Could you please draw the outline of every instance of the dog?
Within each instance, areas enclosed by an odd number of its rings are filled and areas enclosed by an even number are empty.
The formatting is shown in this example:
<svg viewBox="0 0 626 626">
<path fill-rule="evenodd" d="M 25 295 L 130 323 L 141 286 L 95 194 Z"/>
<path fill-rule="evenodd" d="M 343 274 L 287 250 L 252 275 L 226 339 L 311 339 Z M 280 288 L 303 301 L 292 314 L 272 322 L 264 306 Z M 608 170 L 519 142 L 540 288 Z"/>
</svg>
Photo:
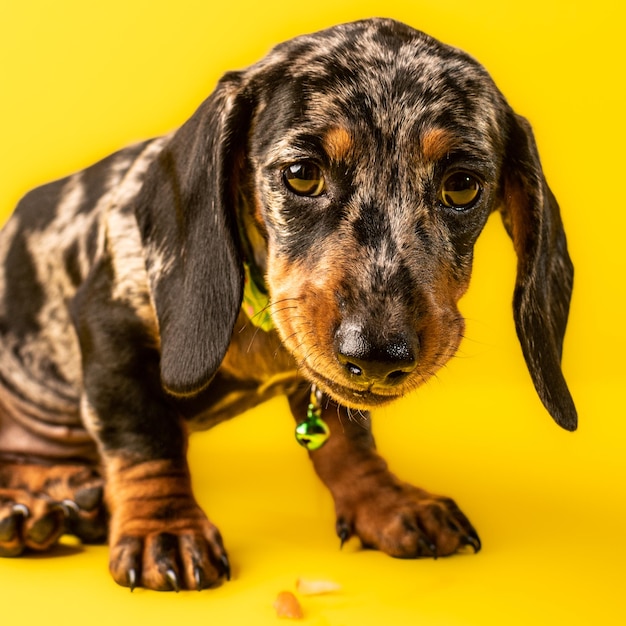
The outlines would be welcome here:
<svg viewBox="0 0 626 626">
<path fill-rule="evenodd" d="M 557 201 L 546 183 L 530 124 L 512 110 L 483 67 L 466 54 L 391 19 L 370 19 L 337 26 L 282 43 L 250 68 L 225 74 L 207 100 L 177 132 L 128 147 L 81 172 L 33 190 L 22 199 L 0 234 L 0 552 L 5 558 L 50 548 L 62 533 L 72 533 L 85 542 L 109 541 L 110 573 L 119 585 L 160 590 L 205 589 L 230 578 L 230 563 L 219 532 L 194 500 L 186 457 L 188 434 L 211 427 L 282 393 L 299 423 L 313 407 L 330 433 L 325 444 L 309 452 L 314 468 L 334 498 L 340 542 L 357 536 L 363 545 L 402 558 L 437 557 L 482 547 L 477 532 L 453 500 L 407 484 L 392 474 L 374 446 L 369 411 L 415 390 L 455 354 L 465 329 L 457 304 L 469 283 L 474 245 L 491 212 L 499 211 L 518 258 L 513 310 L 522 351 L 539 397 L 560 427 L 574 431 L 578 417 L 560 365 L 574 275 Z M 312 384 L 319 402 L 310 404 Z"/>
</svg>

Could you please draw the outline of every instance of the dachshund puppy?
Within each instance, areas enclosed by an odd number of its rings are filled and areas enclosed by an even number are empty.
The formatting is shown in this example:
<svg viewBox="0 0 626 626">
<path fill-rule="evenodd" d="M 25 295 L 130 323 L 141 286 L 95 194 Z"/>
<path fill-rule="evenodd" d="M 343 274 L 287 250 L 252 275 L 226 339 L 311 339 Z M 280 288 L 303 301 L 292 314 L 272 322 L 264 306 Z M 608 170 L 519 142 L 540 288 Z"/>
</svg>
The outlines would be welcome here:
<svg viewBox="0 0 626 626">
<path fill-rule="evenodd" d="M 121 585 L 162 590 L 207 588 L 229 576 L 229 562 L 219 532 L 194 500 L 186 457 L 188 433 L 213 426 L 279 394 L 286 394 L 296 421 L 305 418 L 312 384 L 325 396 L 319 409 L 331 432 L 327 443 L 310 454 L 316 472 L 333 495 L 340 541 L 356 535 L 364 545 L 398 557 L 437 557 L 480 546 L 479 536 L 454 502 L 398 480 L 375 450 L 367 411 L 407 394 L 432 376 L 457 351 L 465 326 L 456 304 L 468 287 L 474 245 L 490 213 L 499 209 L 519 259 L 513 310 L 522 350 L 539 396 L 556 422 L 569 431 L 576 428 L 576 411 L 559 365 L 574 276 L 557 203 L 546 183 L 529 124 L 513 112 L 484 69 L 468 55 L 393 20 L 373 19 L 339 26 L 283 43 L 249 69 L 226 74 L 191 119 L 171 135 L 128 147 L 83 171 L 29 192 L 1 231 L 0 244 L 0 553 L 6 557 L 49 548 L 64 531 L 93 542 L 109 538 L 111 575 Z"/>
</svg>

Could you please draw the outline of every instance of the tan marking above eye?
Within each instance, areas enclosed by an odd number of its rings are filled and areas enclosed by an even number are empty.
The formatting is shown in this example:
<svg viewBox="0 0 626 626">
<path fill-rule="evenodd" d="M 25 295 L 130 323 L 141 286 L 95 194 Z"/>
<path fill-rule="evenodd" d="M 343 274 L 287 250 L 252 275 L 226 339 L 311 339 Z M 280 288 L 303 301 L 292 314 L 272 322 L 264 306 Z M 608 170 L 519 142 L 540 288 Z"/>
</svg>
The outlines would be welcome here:
<svg viewBox="0 0 626 626">
<path fill-rule="evenodd" d="M 292 164 L 283 170 L 283 180 L 288 189 L 298 195 L 313 197 L 319 196 L 325 190 L 325 182 L 323 174 L 320 168 L 315 163 L 303 161 Z"/>
<path fill-rule="evenodd" d="M 323 138 L 323 142 L 324 148 L 329 158 L 334 161 L 339 161 L 345 158 L 353 147 L 353 140 L 348 130 L 340 126 L 336 126 L 327 131 Z"/>
<path fill-rule="evenodd" d="M 440 199 L 447 208 L 464 209 L 471 207 L 478 199 L 480 195 L 482 187 L 478 179 L 471 173 L 464 171 L 457 171 L 446 176 L 442 184 L 440 191 Z"/>
</svg>

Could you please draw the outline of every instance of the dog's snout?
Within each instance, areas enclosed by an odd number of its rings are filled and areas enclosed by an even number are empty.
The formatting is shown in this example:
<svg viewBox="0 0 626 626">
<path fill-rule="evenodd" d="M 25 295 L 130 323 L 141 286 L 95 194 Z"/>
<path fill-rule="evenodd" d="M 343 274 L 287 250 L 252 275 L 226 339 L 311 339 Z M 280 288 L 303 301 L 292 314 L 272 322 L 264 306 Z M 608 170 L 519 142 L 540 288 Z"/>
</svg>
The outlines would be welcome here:
<svg viewBox="0 0 626 626">
<path fill-rule="evenodd" d="M 358 324 L 344 324 L 337 330 L 335 337 L 335 350 L 337 360 L 347 374 L 360 384 L 365 385 L 373 384 L 391 386 L 401 383 L 415 368 L 417 363 L 418 343 L 417 337 L 410 337 L 405 334 L 398 333 L 389 337 L 378 336 L 367 332 Z"/>
</svg>

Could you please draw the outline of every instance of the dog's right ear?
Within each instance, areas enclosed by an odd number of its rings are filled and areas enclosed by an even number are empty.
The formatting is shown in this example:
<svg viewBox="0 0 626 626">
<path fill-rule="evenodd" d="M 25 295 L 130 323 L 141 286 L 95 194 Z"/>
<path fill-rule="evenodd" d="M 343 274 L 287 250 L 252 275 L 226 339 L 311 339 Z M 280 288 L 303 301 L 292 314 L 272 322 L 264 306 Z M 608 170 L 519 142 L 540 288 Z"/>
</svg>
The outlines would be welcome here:
<svg viewBox="0 0 626 626">
<path fill-rule="evenodd" d="M 153 301 L 158 319 L 161 347 L 161 380 L 165 389 L 175 395 L 192 395 L 208 384 L 217 370 L 227 350 L 242 301 L 243 275 L 236 212 L 236 172 L 246 145 L 251 106 L 242 93 L 242 73 L 229 73 L 222 79 L 215 90 L 190 119 L 169 139 L 149 170 L 136 202 L 136 215 L 142 236 Z"/>
</svg>

